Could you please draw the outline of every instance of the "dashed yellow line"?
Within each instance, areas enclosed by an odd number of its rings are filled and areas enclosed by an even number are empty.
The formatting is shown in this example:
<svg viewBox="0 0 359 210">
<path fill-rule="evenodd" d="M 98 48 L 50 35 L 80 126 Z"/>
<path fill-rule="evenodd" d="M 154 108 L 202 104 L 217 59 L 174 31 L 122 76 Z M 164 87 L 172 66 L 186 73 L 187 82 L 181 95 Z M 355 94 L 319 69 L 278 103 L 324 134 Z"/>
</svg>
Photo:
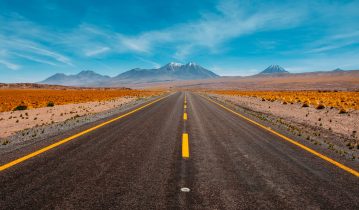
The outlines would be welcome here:
<svg viewBox="0 0 359 210">
<path fill-rule="evenodd" d="M 359 172 L 334 160 L 310 148 L 296 141 L 277 132 L 259 123 L 248 118 L 243 115 L 232 110 L 217 102 L 212 100 L 212 99 L 205 97 L 208 100 L 214 103 L 232 113 L 256 125 L 272 133 L 297 146 L 326 161 L 342 169 L 347 172 L 352 174 L 357 177 L 359 177 Z"/>
<path fill-rule="evenodd" d="M 45 147 L 27 155 L 10 162 L 0 166 L 0 171 L 2 171 L 15 165 L 25 161 L 29 159 L 45 152 L 77 138 L 85 134 L 95 130 L 106 125 L 125 117 L 145 108 L 169 96 L 164 96 L 143 106 L 142 106 L 131 111 L 118 117 L 112 119 L 93 127 L 76 134 L 61 140 L 57 142 Z"/>
<path fill-rule="evenodd" d="M 188 119 L 187 114 L 188 113 L 184 113 L 183 116 L 183 120 L 187 120 Z"/>
<path fill-rule="evenodd" d="M 185 105 L 184 103 L 184 109 L 188 108 L 187 107 L 186 103 Z"/>
<path fill-rule="evenodd" d="M 182 138 L 182 157 L 185 158 L 189 158 L 189 140 L 188 133 L 183 133 Z"/>
</svg>

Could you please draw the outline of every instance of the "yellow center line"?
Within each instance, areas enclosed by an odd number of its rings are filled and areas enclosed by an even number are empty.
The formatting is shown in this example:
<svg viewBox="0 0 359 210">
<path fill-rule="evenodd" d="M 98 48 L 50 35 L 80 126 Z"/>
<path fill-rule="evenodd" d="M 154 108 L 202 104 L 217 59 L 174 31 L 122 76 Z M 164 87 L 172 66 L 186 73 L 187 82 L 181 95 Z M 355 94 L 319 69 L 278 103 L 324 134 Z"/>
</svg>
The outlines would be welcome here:
<svg viewBox="0 0 359 210">
<path fill-rule="evenodd" d="M 188 138 L 189 140 L 188 133 L 183 133 L 182 138 L 182 157 L 185 158 L 189 158 L 189 143 Z"/>
<path fill-rule="evenodd" d="M 183 115 L 183 119 L 186 120 L 187 120 L 187 113 L 184 113 Z"/>
<path fill-rule="evenodd" d="M 184 103 L 184 109 L 188 108 L 187 107 L 186 103 L 185 105 Z"/>
<path fill-rule="evenodd" d="M 210 101 L 214 103 L 232 113 L 256 125 L 272 133 L 297 146 L 326 161 L 344 170 L 345 171 L 350 173 L 357 177 L 359 177 L 359 172 L 334 160 L 310 148 L 296 141 L 277 132 L 255 121 L 248 118 L 243 115 L 238 113 L 211 99 L 206 97 L 203 97 Z"/>
<path fill-rule="evenodd" d="M 164 96 L 143 106 L 142 106 L 131 111 L 118 117 L 112 119 L 100 124 L 88 129 L 76 134 L 61 140 L 57 142 L 38 150 L 27 155 L 10 162 L 0 166 L 0 171 L 2 171 L 15 165 L 25 161 L 29 159 L 45 152 L 61 145 L 85 134 L 95 130 L 108 124 L 118 120 L 132 114 L 149 106 L 169 96 Z"/>
</svg>

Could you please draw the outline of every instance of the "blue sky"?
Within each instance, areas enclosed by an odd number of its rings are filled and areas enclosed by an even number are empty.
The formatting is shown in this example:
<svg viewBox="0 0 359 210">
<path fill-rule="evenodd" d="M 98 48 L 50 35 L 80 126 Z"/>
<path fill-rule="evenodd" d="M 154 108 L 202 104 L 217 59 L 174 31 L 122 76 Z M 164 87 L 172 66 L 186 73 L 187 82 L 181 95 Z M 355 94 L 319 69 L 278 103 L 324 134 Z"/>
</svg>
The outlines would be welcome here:
<svg viewBox="0 0 359 210">
<path fill-rule="evenodd" d="M 185 63 L 191 61 L 195 62 L 221 75 L 249 75 L 257 73 L 272 64 L 278 64 L 292 72 L 302 72 L 318 70 L 331 70 L 339 67 L 343 69 L 359 69 L 359 1 L 265 1 L 203 0 L 199 1 L 189 0 L 153 0 L 89 1 L 60 0 L 56 1 L 46 0 L 0 0 L 0 82 L 37 82 L 57 72 L 74 74 L 87 69 L 112 76 L 136 67 L 145 68 L 158 67 L 172 61 Z"/>
</svg>

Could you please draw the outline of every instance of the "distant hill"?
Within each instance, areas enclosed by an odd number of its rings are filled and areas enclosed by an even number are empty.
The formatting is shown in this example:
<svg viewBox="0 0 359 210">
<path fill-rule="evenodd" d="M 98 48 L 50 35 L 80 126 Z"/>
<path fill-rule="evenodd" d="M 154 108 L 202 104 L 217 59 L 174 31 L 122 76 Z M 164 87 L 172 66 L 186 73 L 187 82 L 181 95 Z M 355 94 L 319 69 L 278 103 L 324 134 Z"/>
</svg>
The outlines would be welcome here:
<svg viewBox="0 0 359 210">
<path fill-rule="evenodd" d="M 201 89 L 216 89 L 223 90 L 225 89 L 230 90 L 234 89 L 239 90 L 284 90 L 316 90 L 359 91 L 359 70 L 354 70 L 334 71 L 320 71 L 301 73 L 268 74 L 264 74 L 253 76 L 247 76 L 243 77 L 235 76 L 230 76 L 204 80 L 182 81 L 169 82 L 134 85 L 126 86 L 128 87 L 139 88 L 137 87 L 146 88 L 159 88 L 182 89 L 192 89 L 196 90 Z"/>
<path fill-rule="evenodd" d="M 266 75 L 281 74 L 288 74 L 289 72 L 285 70 L 285 69 L 278 65 L 271 65 L 264 70 L 257 75 Z"/>
<path fill-rule="evenodd" d="M 67 86 L 92 86 L 95 84 L 99 84 L 108 80 L 111 77 L 107 76 L 101 75 L 89 70 L 85 70 L 87 71 L 82 71 L 79 73 L 75 75 L 66 75 L 62 73 L 58 73 L 38 83 L 41 84 L 64 85 Z"/>
<path fill-rule="evenodd" d="M 67 75 L 60 73 L 58 73 L 38 83 L 41 84 L 51 84 L 71 86 L 122 86 L 123 84 L 146 83 L 156 82 L 171 81 L 190 80 L 207 79 L 220 77 L 211 71 L 206 69 L 199 65 L 191 62 L 186 64 L 183 64 L 171 62 L 159 68 L 153 69 L 144 69 L 136 68 L 125 72 L 113 77 L 106 76 L 98 74 L 92 71 L 83 71 L 78 74 L 74 75 Z"/>
<path fill-rule="evenodd" d="M 114 90 L 123 89 L 129 90 L 131 88 L 123 87 L 85 87 L 73 86 L 53 85 L 46 84 L 30 83 L 0 83 L 0 89 L 44 89 L 63 90 L 71 89 L 90 90 L 94 89 L 107 90 L 111 90 L 116 89 Z"/>
</svg>

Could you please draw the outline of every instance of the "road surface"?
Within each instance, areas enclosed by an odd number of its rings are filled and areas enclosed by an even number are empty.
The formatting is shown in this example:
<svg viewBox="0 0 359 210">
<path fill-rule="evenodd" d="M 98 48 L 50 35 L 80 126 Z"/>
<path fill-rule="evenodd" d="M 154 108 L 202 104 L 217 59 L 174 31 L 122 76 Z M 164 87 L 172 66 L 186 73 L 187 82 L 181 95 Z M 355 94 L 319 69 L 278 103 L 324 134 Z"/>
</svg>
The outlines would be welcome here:
<svg viewBox="0 0 359 210">
<path fill-rule="evenodd" d="M 336 166 L 249 122 L 196 94 L 188 92 L 178 92 L 120 119 L 110 123 L 8 168 L 0 172 L 0 209 L 178 209 L 359 209 L 359 178 Z M 184 146 L 186 137 L 188 145 Z"/>
</svg>

